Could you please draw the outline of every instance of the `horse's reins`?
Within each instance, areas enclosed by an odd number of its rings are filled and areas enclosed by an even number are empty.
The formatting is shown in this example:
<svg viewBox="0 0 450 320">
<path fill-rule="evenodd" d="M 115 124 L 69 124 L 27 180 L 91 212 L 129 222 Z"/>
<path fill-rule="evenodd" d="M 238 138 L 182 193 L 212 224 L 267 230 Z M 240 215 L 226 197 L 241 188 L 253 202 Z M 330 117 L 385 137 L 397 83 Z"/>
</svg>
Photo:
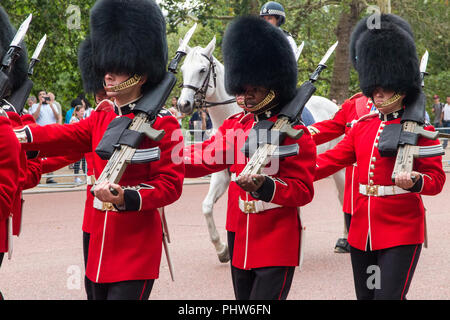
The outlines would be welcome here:
<svg viewBox="0 0 450 320">
<path fill-rule="evenodd" d="M 220 102 L 212 102 L 206 101 L 206 93 L 209 87 L 210 87 L 209 82 L 210 82 L 211 72 L 213 76 L 214 88 L 216 87 L 216 78 L 217 76 L 215 68 L 215 64 L 212 56 L 209 57 L 202 53 L 201 55 L 205 57 L 209 62 L 209 66 L 207 75 L 200 88 L 192 85 L 186 84 L 181 84 L 180 87 L 190 89 L 194 91 L 194 107 L 203 107 L 207 108 L 216 106 L 221 105 L 225 105 L 231 103 L 236 102 L 235 98 Z"/>
</svg>

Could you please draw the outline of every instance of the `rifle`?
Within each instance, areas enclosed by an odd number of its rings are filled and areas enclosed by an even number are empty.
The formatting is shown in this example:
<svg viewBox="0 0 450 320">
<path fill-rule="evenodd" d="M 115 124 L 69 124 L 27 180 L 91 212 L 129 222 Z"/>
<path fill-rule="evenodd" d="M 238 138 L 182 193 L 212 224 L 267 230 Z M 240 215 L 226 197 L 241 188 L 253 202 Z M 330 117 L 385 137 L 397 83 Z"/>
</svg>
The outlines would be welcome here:
<svg viewBox="0 0 450 320">
<path fill-rule="evenodd" d="M 417 143 L 420 136 L 433 140 L 437 139 L 439 135 L 438 131 L 433 132 L 424 130 L 424 124 L 426 99 L 425 95 L 422 91 L 415 101 L 411 103 L 405 111 L 402 117 L 401 124 L 393 124 L 385 127 L 380 137 L 379 147 L 380 155 L 385 156 L 392 156 L 396 154 L 396 159 L 393 171 L 391 177 L 392 181 L 395 181 L 395 176 L 401 172 L 413 172 L 413 163 L 415 158 L 430 157 L 444 155 L 445 152 L 441 145 L 427 146 L 418 146 Z M 421 60 L 420 68 L 422 87 L 424 87 L 424 77 L 427 75 L 426 70 L 428 59 L 428 51 L 426 51 Z M 416 181 L 414 176 L 413 181 Z"/>
<path fill-rule="evenodd" d="M 19 88 L 9 97 L 8 102 L 14 107 L 16 112 L 20 114 L 23 112 L 23 109 L 27 99 L 29 96 L 33 87 L 33 81 L 29 77 L 33 75 L 34 69 L 35 64 L 40 61 L 39 56 L 46 41 L 47 37 L 45 34 L 44 36 L 39 42 L 34 52 L 29 65 L 28 72 L 28 77 L 27 78 L 20 88 Z"/>
<path fill-rule="evenodd" d="M 140 99 L 133 109 L 135 116 L 132 121 L 129 117 L 120 117 L 113 120 L 109 125 L 105 134 L 96 149 L 96 153 L 104 160 L 108 160 L 107 164 L 91 190 L 92 194 L 96 186 L 105 181 L 118 184 L 128 164 L 137 163 L 146 163 L 159 160 L 160 156 L 160 151 L 159 147 L 136 150 L 145 134 L 149 139 L 156 141 L 160 141 L 165 134 L 164 130 L 155 130 L 152 126 L 170 94 L 176 82 L 175 74 L 179 63 L 186 54 L 187 45 L 196 27 L 196 23 L 187 33 L 176 53 L 169 65 L 168 70 L 163 80 L 154 88 Z M 111 188 L 110 191 L 113 195 L 117 195 L 117 191 Z"/>
<path fill-rule="evenodd" d="M 297 144 L 280 146 L 284 139 L 288 136 L 296 140 L 302 136 L 304 130 L 295 130 L 293 127 L 298 121 L 304 107 L 313 94 L 317 90 L 313 83 L 318 80 L 320 73 L 327 67 L 325 63 L 334 51 L 339 42 L 330 47 L 315 70 L 310 76 L 308 81 L 304 82 L 297 91 L 296 95 L 281 111 L 276 122 L 274 123 L 268 120 L 260 121 L 253 127 L 245 144 L 242 151 L 250 159 L 246 166 L 239 176 L 250 174 L 259 174 L 270 160 L 271 157 L 277 157 L 282 158 L 298 154 L 299 149 Z M 257 146 L 256 151 L 250 150 L 252 146 Z"/>
<path fill-rule="evenodd" d="M 31 21 L 32 15 L 30 14 L 27 18 L 21 25 L 15 35 L 10 45 L 8 50 L 2 59 L 0 67 L 0 99 L 3 99 L 7 94 L 10 88 L 9 79 L 9 75 L 14 66 L 15 61 L 19 58 L 22 50 L 20 44 L 23 40 L 25 36 Z"/>
</svg>

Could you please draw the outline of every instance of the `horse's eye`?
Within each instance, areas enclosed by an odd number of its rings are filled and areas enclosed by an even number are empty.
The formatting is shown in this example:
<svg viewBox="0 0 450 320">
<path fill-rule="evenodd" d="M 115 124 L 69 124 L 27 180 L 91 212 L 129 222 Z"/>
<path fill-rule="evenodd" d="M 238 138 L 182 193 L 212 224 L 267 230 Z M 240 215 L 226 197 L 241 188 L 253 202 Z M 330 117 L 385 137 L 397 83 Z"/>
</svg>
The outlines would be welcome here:
<svg viewBox="0 0 450 320">
<path fill-rule="evenodd" d="M 201 73 L 205 73 L 206 72 L 206 68 L 202 68 L 199 72 Z"/>
</svg>

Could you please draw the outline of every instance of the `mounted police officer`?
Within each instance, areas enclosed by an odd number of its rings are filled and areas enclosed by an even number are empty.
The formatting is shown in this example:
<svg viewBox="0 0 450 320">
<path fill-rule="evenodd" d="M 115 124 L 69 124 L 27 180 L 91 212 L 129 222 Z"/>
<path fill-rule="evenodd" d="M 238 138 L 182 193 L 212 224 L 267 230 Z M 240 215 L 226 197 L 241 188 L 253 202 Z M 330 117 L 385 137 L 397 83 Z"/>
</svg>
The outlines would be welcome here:
<svg viewBox="0 0 450 320">
<path fill-rule="evenodd" d="M 280 3 L 273 1 L 269 1 L 262 6 L 260 12 L 260 17 L 267 21 L 273 25 L 279 27 L 283 31 L 287 38 L 291 46 L 294 53 L 296 53 L 297 49 L 297 45 L 296 45 L 295 41 L 290 33 L 282 29 L 281 26 L 285 23 L 286 19 L 285 9 Z"/>
</svg>

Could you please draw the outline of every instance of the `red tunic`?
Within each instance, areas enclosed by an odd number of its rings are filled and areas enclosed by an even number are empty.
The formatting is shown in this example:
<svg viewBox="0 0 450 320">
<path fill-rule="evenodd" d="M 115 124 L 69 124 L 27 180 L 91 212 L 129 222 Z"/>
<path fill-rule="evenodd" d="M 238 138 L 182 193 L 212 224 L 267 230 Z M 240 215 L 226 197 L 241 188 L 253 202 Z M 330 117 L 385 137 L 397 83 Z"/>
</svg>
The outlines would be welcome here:
<svg viewBox="0 0 450 320">
<path fill-rule="evenodd" d="M 232 232 L 236 232 L 237 217 L 237 213 L 239 210 L 238 203 L 238 199 L 240 187 L 233 181 L 231 181 L 228 190 L 227 210 L 225 230 Z M 218 129 L 216 134 L 212 137 L 202 142 L 202 148 L 204 149 L 217 139 L 223 137 L 228 130 L 232 129 L 236 122 L 241 116 L 241 112 L 240 114 L 229 116 Z M 187 161 L 185 164 L 186 170 L 185 177 L 190 178 L 195 178 L 204 176 L 216 172 L 206 167 Z M 186 146 L 185 154 L 190 154 L 192 148 L 195 148 L 194 145 Z M 228 168 L 234 177 L 235 172 L 234 167 L 232 166 Z"/>
<path fill-rule="evenodd" d="M 424 207 L 422 202 L 421 195 L 436 195 L 442 190 L 446 177 L 442 167 L 442 156 L 414 159 L 414 170 L 423 174 L 423 189 L 417 193 L 413 192 L 404 194 L 392 195 L 379 197 L 362 195 L 359 191 L 356 198 L 356 205 L 349 232 L 348 241 L 350 245 L 360 250 L 366 250 L 368 244 L 372 251 L 396 246 L 422 243 L 424 239 Z M 381 157 L 377 148 L 379 137 L 385 126 L 394 123 L 400 123 L 400 118 L 387 121 L 383 121 L 375 114 L 360 121 L 335 148 L 318 156 L 317 163 L 316 178 L 321 179 L 357 161 L 358 183 L 365 185 L 371 185 L 392 186 L 391 176 L 395 162 L 396 157 Z M 421 146 L 436 145 L 440 142 L 420 137 L 417 144 Z M 427 126 L 426 130 L 434 131 L 433 126 Z"/>
<path fill-rule="evenodd" d="M 283 144 L 299 144 L 300 151 L 298 155 L 280 160 L 278 171 L 268 177 L 273 181 L 274 189 L 270 202 L 281 206 L 257 213 L 247 214 L 240 210 L 236 201 L 233 209 L 236 213 L 237 219 L 233 258 L 233 266 L 242 269 L 247 269 L 271 266 L 299 266 L 299 258 L 301 223 L 299 217 L 298 207 L 305 205 L 312 200 L 314 192 L 313 187 L 316 153 L 316 148 L 306 127 L 297 125 L 295 129 L 303 129 L 305 133 L 300 139 L 296 140 L 286 138 Z M 222 139 L 215 139 L 205 149 L 201 144 L 190 148 L 185 156 L 188 160 L 203 159 L 196 167 L 197 173 L 220 171 L 231 166 L 238 176 L 242 172 L 248 160 L 241 151 L 249 132 L 256 122 L 253 115 L 241 113 L 231 119 L 234 123 L 232 127 Z M 239 188 L 239 197 L 245 201 L 258 200 L 243 190 Z M 272 116 L 269 121 L 275 122 L 278 116 Z"/>
<path fill-rule="evenodd" d="M 10 120 L 6 117 L 0 117 L 0 130 L 2 133 L 2 137 L 0 140 L 0 148 L 2 155 L 0 158 L 0 235 L 0 252 L 8 252 L 8 219 L 12 211 L 12 206 L 15 200 L 16 193 L 19 186 L 20 164 L 20 160 L 19 156 L 20 152 L 20 145 L 12 129 Z"/>
<path fill-rule="evenodd" d="M 313 136 L 314 142 L 318 145 L 325 143 L 337 138 L 343 134 L 347 134 L 356 120 L 370 112 L 373 105 L 372 101 L 361 93 L 359 93 L 345 101 L 332 119 L 319 122 L 311 125 L 317 131 Z M 343 205 L 343 212 L 353 214 L 356 197 L 356 195 L 359 191 L 357 181 L 358 180 L 356 166 L 356 164 L 346 168 L 345 175 L 345 183 Z"/>
<path fill-rule="evenodd" d="M 20 169 L 19 182 L 14 199 L 14 202 L 11 209 L 13 220 L 13 230 L 12 234 L 19 237 L 21 229 L 23 205 L 24 201 L 22 197 L 22 191 L 28 189 L 35 187 L 39 182 L 41 178 L 41 161 L 37 158 L 28 160 L 25 150 L 21 150 L 19 157 L 20 157 Z M 35 124 L 35 120 L 31 115 L 21 116 L 13 112 L 7 112 L 11 122 L 14 127 L 31 124 Z"/>
<path fill-rule="evenodd" d="M 52 172 L 71 164 L 81 159 L 84 155 L 75 153 L 75 154 L 69 156 L 53 157 L 46 158 L 42 159 L 42 172 L 45 173 Z M 92 185 L 87 185 L 86 192 L 86 198 L 83 218 L 82 229 L 85 232 L 90 233 L 90 225 L 92 218 L 93 212 L 93 202 L 94 198 L 90 191 Z M 87 165 L 87 173 L 88 177 L 93 175 L 92 153 L 85 154 Z M 87 160 L 89 154 L 89 161 Z"/>
<path fill-rule="evenodd" d="M 177 120 L 167 112 L 162 111 L 152 126 L 156 129 L 165 129 L 165 135 L 161 141 L 157 142 L 144 138 L 139 148 L 148 148 L 158 146 L 161 150 L 161 160 L 146 164 L 130 164 L 125 171 L 119 184 L 127 190 L 137 198 L 139 211 L 103 211 L 95 209 L 91 225 L 89 252 L 86 274 L 89 279 L 98 283 L 116 282 L 120 281 L 158 278 L 162 247 L 162 230 L 160 217 L 157 208 L 163 207 L 172 203 L 180 197 L 184 174 L 184 163 L 175 163 L 172 159 L 172 149 L 183 141 Z M 30 127 L 33 143 L 24 145 L 30 149 L 39 149 L 43 156 L 54 156 L 76 152 L 83 154 L 94 151 L 111 121 L 118 116 L 108 108 L 103 109 L 100 105 L 111 103 L 104 100 L 99 106 L 89 117 L 77 123 L 62 125 L 53 124 L 42 127 Z M 94 153 L 93 160 L 93 168 L 96 179 L 101 174 L 107 162 Z M 135 114 L 131 113 L 123 116 L 133 118 Z"/>
</svg>

